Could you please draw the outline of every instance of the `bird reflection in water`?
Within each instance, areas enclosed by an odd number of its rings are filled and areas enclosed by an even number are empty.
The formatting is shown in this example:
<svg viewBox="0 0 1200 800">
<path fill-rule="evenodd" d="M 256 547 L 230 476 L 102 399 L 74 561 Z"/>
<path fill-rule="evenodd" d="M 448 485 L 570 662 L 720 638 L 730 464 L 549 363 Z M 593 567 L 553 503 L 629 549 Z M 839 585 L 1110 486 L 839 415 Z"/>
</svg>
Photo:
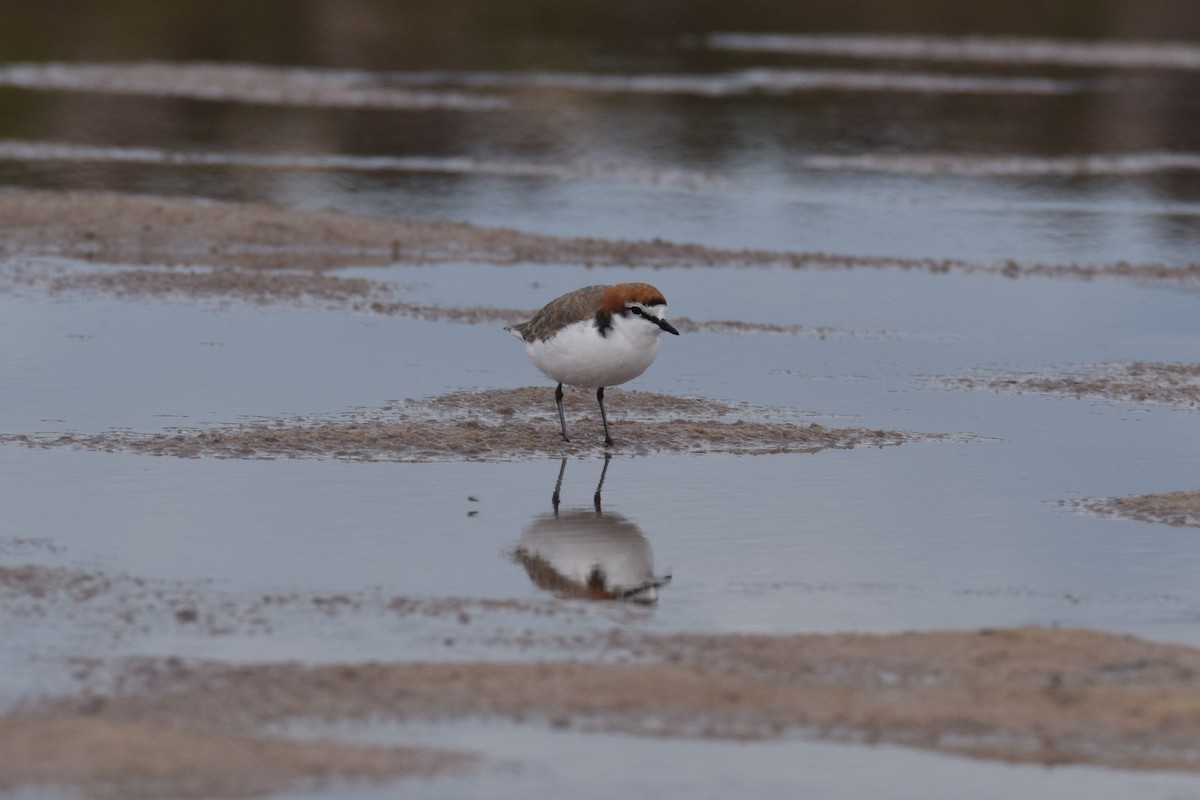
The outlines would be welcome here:
<svg viewBox="0 0 1200 800">
<path fill-rule="evenodd" d="M 552 497 L 553 512 L 539 515 L 524 531 L 514 554 L 537 586 L 561 597 L 625 601 L 643 604 L 657 603 L 660 588 L 670 581 L 670 575 L 656 577 L 653 571 L 653 557 L 649 543 L 637 525 L 617 513 L 601 511 L 601 493 L 611 458 L 607 453 L 594 496 L 592 509 L 560 510 L 560 495 L 567 460 L 563 457 Z"/>
</svg>

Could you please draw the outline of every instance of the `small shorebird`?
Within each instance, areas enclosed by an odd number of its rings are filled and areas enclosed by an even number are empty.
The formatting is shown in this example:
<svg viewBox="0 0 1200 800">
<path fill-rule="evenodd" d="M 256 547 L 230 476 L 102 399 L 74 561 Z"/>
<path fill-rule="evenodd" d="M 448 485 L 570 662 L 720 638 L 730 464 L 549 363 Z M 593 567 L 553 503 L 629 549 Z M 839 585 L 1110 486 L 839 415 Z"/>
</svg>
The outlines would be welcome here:
<svg viewBox="0 0 1200 800">
<path fill-rule="evenodd" d="M 605 445 L 612 445 L 604 405 L 604 388 L 624 383 L 641 375 L 657 357 L 662 331 L 678 335 L 678 331 L 665 319 L 666 301 L 659 289 L 644 283 L 586 286 L 551 301 L 526 322 L 504 328 L 525 343 L 528 357 L 541 372 L 558 383 L 555 396 L 563 438 L 569 442 L 562 403 L 562 384 L 585 388 L 595 388 L 605 433 Z"/>
</svg>

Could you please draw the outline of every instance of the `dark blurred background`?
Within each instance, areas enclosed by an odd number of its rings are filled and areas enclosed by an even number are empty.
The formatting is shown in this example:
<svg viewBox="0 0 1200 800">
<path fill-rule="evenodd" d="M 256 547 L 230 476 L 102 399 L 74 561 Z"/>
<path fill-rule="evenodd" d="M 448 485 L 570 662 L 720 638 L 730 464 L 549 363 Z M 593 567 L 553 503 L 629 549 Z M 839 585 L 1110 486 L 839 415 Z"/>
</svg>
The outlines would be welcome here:
<svg viewBox="0 0 1200 800">
<path fill-rule="evenodd" d="M 256 201 L 417 218 L 449 218 L 556 233 L 673 238 L 713 244 L 939 256 L 1191 260 L 1200 234 L 1200 5 L 1194 0 L 985 0 L 840 0 L 733 2 L 726 0 L 184 0 L 109 2 L 0 0 L 0 187 L 111 190 Z M 752 52 L 708 46 L 707 34 L 855 34 L 859 43 L 915 36 L 944 44 L 959 36 L 1014 38 L 1018 56 L 993 60 L 878 57 L 880 52 Z M 498 100 L 502 110 L 329 105 L 307 101 L 295 81 L 325 80 L 327 92 L 407 86 Z M 620 80 L 695 82 L 850 76 L 847 86 L 741 85 L 729 92 L 640 90 Z M 343 158 L 465 159 L 517 170 L 506 176 L 475 169 L 346 167 Z M 904 176 L 854 167 L 811 169 L 813 157 L 885 158 L 916 157 L 920 168 Z M 670 170 L 733 179 L 743 192 L 665 192 L 656 183 Z M 134 89 L 87 66 L 139 67 L 159 80 L 154 89 Z M 938 166 L 944 156 L 1014 171 L 967 180 Z M 316 167 L 265 169 L 256 156 L 279 154 L 313 157 Z M 1124 44 L 1182 41 L 1183 47 L 1131 48 L 1152 58 L 1132 67 L 1122 62 Z M 1082 65 L 1068 57 L 1075 42 L 1105 42 L 1104 56 Z M 194 79 L 198 61 L 282 69 L 214 70 Z M 608 180 L 579 166 L 615 164 L 630 180 Z M 212 153 L 212 163 L 174 164 L 172 153 Z M 21 64 L 42 65 L 43 82 L 23 84 Z M 574 180 L 545 179 L 525 167 L 564 169 Z M 304 68 L 340 68 L 350 73 L 309 73 Z M 1095 159 L 1080 167 L 1056 159 Z M 964 79 L 986 88 L 953 88 Z"/>
<path fill-rule="evenodd" d="M 815 33 L 867 32 L 905 34 L 1046 36 L 1085 39 L 1200 40 L 1200 10 L 1194 0 L 1044 0 L 1038 2 L 935 0 L 855 0 L 731 2 L 727 0 L 428 0 L 185 0 L 105 2 L 82 0 L 0 1 L 0 60 L 83 60 L 192 59 L 388 69 L 437 68 L 485 68 L 591 69 L 619 54 L 644 59 L 670 51 L 679 36 L 716 31 Z"/>
</svg>

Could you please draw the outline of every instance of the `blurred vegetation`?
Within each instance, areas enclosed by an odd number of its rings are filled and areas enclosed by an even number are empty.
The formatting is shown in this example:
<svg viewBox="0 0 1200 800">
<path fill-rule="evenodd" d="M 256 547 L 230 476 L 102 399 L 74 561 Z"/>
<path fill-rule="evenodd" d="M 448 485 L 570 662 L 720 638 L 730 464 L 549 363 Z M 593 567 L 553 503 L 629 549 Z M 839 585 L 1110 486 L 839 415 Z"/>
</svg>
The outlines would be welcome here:
<svg viewBox="0 0 1200 800">
<path fill-rule="evenodd" d="M 1036 3 L 995 0 L 761 0 L 734 3 L 729 0 L 252 0 L 36 0 L 0 0 L 0 61 L 203 60 L 395 69 L 426 68 L 570 69 L 594 66 L 596 58 L 652 59 L 686 35 L 717 31 L 930 33 L 1140 39 L 1200 39 L 1200 17 L 1195 0 L 1046 0 Z"/>
</svg>

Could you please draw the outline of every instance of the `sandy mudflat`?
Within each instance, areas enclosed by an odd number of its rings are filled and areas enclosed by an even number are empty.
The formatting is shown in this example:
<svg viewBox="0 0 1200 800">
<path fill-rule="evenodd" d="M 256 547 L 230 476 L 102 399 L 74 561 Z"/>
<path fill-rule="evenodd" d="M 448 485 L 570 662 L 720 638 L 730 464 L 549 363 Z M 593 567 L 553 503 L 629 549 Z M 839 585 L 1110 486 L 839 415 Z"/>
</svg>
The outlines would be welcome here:
<svg viewBox="0 0 1200 800">
<path fill-rule="evenodd" d="M 0 788 L 33 783 L 80 789 L 90 796 L 243 796 L 340 779 L 375 781 L 469 767 L 487 755 L 437 752 L 415 748 L 367 747 L 332 736 L 318 744 L 297 743 L 277 734 L 288 722 L 413 722 L 472 718 L 653 736 L 753 739 L 795 735 L 858 742 L 886 742 L 988 758 L 1044 763 L 1094 763 L 1128 768 L 1200 771 L 1200 649 L 1078 629 L 1020 628 L 900 633 L 768 635 L 650 633 L 600 625 L 570 634 L 530 631 L 531 620 L 546 614 L 604 621 L 627 605 L 441 598 L 430 600 L 370 592 L 347 595 L 236 596 L 202 583 L 182 583 L 60 568 L 0 568 L 0 607 L 10 617 L 35 616 L 43 625 L 81 626 L 115 642 L 174 628 L 216 638 L 239 632 L 273 637 L 279 624 L 340 625 L 380 614 L 400 624 L 446 624 L 456 638 L 542 653 L 540 659 L 418 662 L 379 661 L 308 665 L 291 662 L 228 663 L 174 658 L 84 659 L 75 671 L 78 690 L 26 702 L 0 719 Z"/>
<path fill-rule="evenodd" d="M 1014 628 L 887 634 L 661 634 L 630 630 L 620 622 L 628 604 L 411 597 L 372 590 L 340 595 L 232 593 L 203 582 L 179 582 L 65 568 L 0 566 L 0 612 L 45 626 L 86 629 L 95 641 L 84 658 L 73 660 L 71 688 L 22 703 L 0 718 L 0 790 L 28 784 L 78 791 L 89 797 L 243 797 L 343 782 L 378 782 L 489 766 L 489 754 L 371 745 L 348 739 L 344 723 L 408 723 L 476 719 L 660 737 L 743 740 L 797 736 L 851 742 L 886 742 L 977 757 L 1037 763 L 1091 763 L 1127 768 L 1200 771 L 1200 649 L 1078 629 Z M 106 641 L 116 646 L 176 630 L 191 637 L 285 636 L 289 626 L 332 631 L 382 618 L 399 637 L 440 629 L 461 642 L 482 641 L 496 656 L 490 660 L 356 661 L 319 665 L 269 661 L 230 663 L 173 658 L 111 658 Z M 316 739 L 293 740 L 279 733 L 300 722 Z M 545 616 L 594 624 L 546 629 Z M 507 661 L 513 649 L 535 657 Z"/>
<path fill-rule="evenodd" d="M 1200 527 L 1200 491 L 1194 490 L 1110 498 L 1093 498 L 1069 502 L 1068 505 L 1090 513 L 1108 517 L 1124 517 L 1178 527 Z"/>
<path fill-rule="evenodd" d="M 1100 399 L 1115 402 L 1163 405 L 1185 410 L 1200 410 L 1200 364 L 1131 362 L 1068 368 L 1058 373 L 1006 373 L 984 378 L 962 377 L 950 382 L 952 386 L 1022 394 L 1029 393 Z M 1063 505 L 1104 517 L 1123 517 L 1180 527 L 1200 527 L 1200 491 L 1178 491 L 1130 496 L 1063 501 Z"/>
<path fill-rule="evenodd" d="M 142 435 L 125 431 L 44 436 L 0 435 L 0 443 L 193 457 L 206 456 L 238 458 L 314 457 L 365 461 L 504 460 L 550 455 L 575 455 L 603 451 L 603 432 L 593 392 L 565 388 L 564 404 L 573 441 L 562 441 L 551 387 L 459 392 L 369 413 L 329 420 L 281 419 L 260 423 Z M 766 412 L 732 404 L 644 392 L 615 389 L 605 394 L 615 454 L 714 453 L 811 453 L 826 449 L 893 446 L 904 443 L 947 439 L 944 435 L 830 427 L 761 418 Z"/>
<path fill-rule="evenodd" d="M 1064 369 L 1057 373 L 1007 373 L 984 378 L 966 377 L 955 379 L 953 385 L 966 388 L 1018 393 L 1037 393 L 1100 398 L 1108 400 L 1141 403 L 1156 403 L 1189 409 L 1200 408 L 1200 364 L 1131 362 L 1127 363 L 1103 364 Z"/>
<path fill-rule="evenodd" d="M 1200 771 L 1200 650 L 1090 631 L 1016 628 L 885 635 L 813 635 L 781 636 L 609 634 L 608 652 L 625 651 L 633 661 L 597 663 L 566 658 L 531 662 L 348 663 L 324 666 L 278 663 L 232 664 L 141 659 L 124 663 L 117 690 L 49 698 L 0 721 L 0 786 L 33 783 L 82 788 L 93 796 L 130 796 L 151 779 L 157 792 L 240 797 L 323 779 L 380 780 L 470 765 L 470 755 L 327 742 L 315 745 L 263 737 L 262 730 L 298 720 L 402 722 L 472 718 L 653 736 L 753 739 L 798 735 L 849 741 L 886 742 L 981 757 L 1050 764 L 1087 763 L 1133 768 Z"/>
<path fill-rule="evenodd" d="M 732 250 L 658 240 L 633 241 L 553 236 L 446 221 L 408 221 L 354 216 L 334 211 L 300 211 L 262 204 L 207 201 L 94 192 L 13 191 L 0 193 L 0 256 L 62 256 L 121 264 L 202 265 L 244 268 L 316 269 L 352 265 L 462 261 L 485 263 L 565 263 L 656 267 L 773 266 L 821 269 L 890 268 L 933 272 L 992 272 L 1014 277 L 1030 275 L 1078 278 L 1114 277 L 1189 286 L 1200 282 L 1200 262 L 1186 265 L 1112 263 L 1108 264 L 1061 264 L 1017 261 L 983 262 L 746 249 Z"/>
</svg>

